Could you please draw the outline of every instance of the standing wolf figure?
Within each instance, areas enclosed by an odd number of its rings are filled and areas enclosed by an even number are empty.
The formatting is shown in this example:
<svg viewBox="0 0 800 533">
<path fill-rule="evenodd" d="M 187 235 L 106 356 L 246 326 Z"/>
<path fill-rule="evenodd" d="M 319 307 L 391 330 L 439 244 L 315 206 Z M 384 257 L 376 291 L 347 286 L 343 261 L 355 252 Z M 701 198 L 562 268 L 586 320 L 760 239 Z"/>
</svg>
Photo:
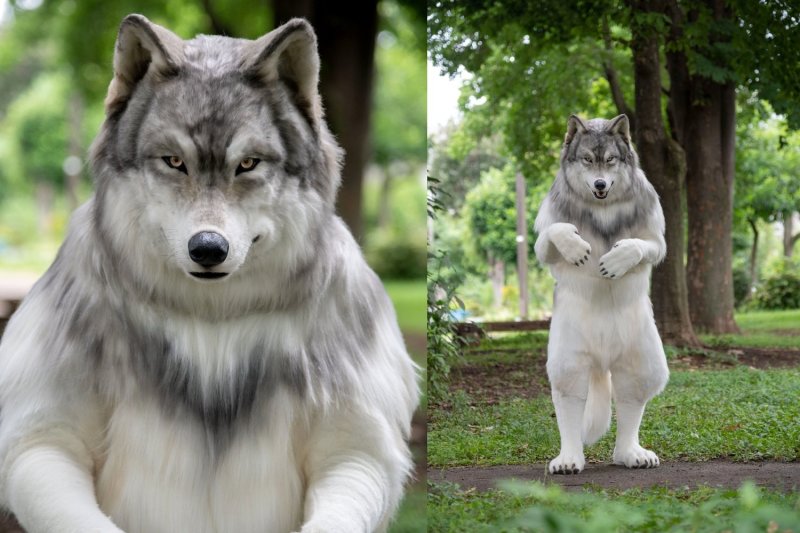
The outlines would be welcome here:
<svg viewBox="0 0 800 533">
<path fill-rule="evenodd" d="M 203 36 L 186 42 L 141 16 L 131 14 L 120 26 L 104 125 L 91 150 L 97 194 L 75 214 L 58 257 L 9 323 L 0 351 L 0 496 L 28 532 L 363 532 L 384 531 L 401 496 L 411 464 L 407 440 L 417 397 L 415 369 L 405 350 L 390 301 L 334 209 L 341 154 L 323 120 L 317 85 L 319 64 L 314 32 L 306 21 L 296 19 L 255 41 Z"/>
<path fill-rule="evenodd" d="M 561 157 L 561 168 L 536 218 L 535 228 L 539 236 L 534 248 L 538 259 L 549 266 L 557 282 L 548 349 L 547 369 L 561 438 L 561 451 L 549 464 L 550 473 L 579 473 L 586 465 L 582 445 L 596 442 L 610 426 L 612 386 L 617 412 L 618 428 L 613 461 L 628 467 L 655 467 L 660 463 L 656 454 L 639 446 L 638 433 L 646 402 L 661 391 L 669 378 L 666 360 L 648 296 L 650 269 L 666 256 L 664 217 L 655 191 L 640 169 L 637 156 L 631 144 L 628 118 L 623 114 L 612 120 L 595 119 L 585 122 L 574 115 L 570 117 Z"/>
</svg>

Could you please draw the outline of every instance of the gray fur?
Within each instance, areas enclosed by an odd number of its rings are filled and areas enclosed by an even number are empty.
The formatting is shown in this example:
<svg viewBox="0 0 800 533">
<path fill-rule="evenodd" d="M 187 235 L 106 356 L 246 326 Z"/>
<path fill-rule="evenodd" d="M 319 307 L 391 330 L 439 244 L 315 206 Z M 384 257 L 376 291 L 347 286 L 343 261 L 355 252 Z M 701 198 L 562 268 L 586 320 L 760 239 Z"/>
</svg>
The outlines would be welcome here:
<svg viewBox="0 0 800 533">
<path fill-rule="evenodd" d="M 363 364 L 375 336 L 376 322 L 390 305 L 376 276 L 364 266 L 355 274 L 344 271 L 341 242 L 353 242 L 342 222 L 334 216 L 332 201 L 338 182 L 335 146 L 325 124 L 315 114 L 306 94 L 297 94 L 298 82 L 284 76 L 272 81 L 258 78 L 256 67 L 283 43 L 275 40 L 253 61 L 251 41 L 201 36 L 183 44 L 179 59 L 169 56 L 170 71 L 152 75 L 142 57 L 129 61 L 134 72 L 124 80 L 132 81 L 109 106 L 107 118 L 92 148 L 92 167 L 96 180 L 96 194 L 87 221 L 69 234 L 53 265 L 29 297 L 48 297 L 57 310 L 52 336 L 44 341 L 46 351 L 58 360 L 74 350 L 92 372 L 85 383 L 115 402 L 123 393 L 119 372 L 130 373 L 142 389 L 158 396 L 165 417 L 190 415 L 206 432 L 212 456 L 224 449 L 238 425 L 264 406 L 280 387 L 305 400 L 314 392 L 342 393 L 350 385 L 352 370 Z M 328 201 L 307 238 L 314 243 L 314 254 L 296 264 L 279 289 L 269 293 L 258 290 L 257 279 L 227 282 L 254 285 L 244 298 L 220 306 L 219 293 L 209 293 L 204 305 L 191 304 L 169 283 L 133 267 L 113 242 L 108 210 L 109 192 L 149 163 L 154 153 L 169 153 L 163 132 L 175 127 L 191 136 L 200 155 L 198 171 L 182 182 L 171 184 L 189 197 L 192 187 L 219 188 L 232 186 L 223 168 L 225 153 L 243 115 L 260 117 L 264 135 L 279 145 L 272 155 L 282 171 L 271 180 L 296 180 Z M 258 314 L 268 321 L 272 312 L 291 312 L 309 305 L 324 295 L 335 295 L 335 309 L 324 330 L 313 329 L 304 351 L 296 353 L 270 353 L 265 341 L 241 348 L 244 354 L 235 368 L 212 383 L 203 383 L 190 354 L 181 354 L 163 330 L 143 326 L 129 311 L 131 305 L 141 306 L 156 314 L 172 314 L 215 323 Z M 158 35 L 146 28 L 147 37 L 156 42 L 155 53 L 175 54 L 175 42 L 161 47 Z M 236 181 L 240 196 L 257 194 L 259 184 Z M 121 36 L 131 24 L 139 28 L 139 19 L 122 23 Z M 125 45 L 136 48 L 130 36 Z"/>
<path fill-rule="evenodd" d="M 548 195 L 556 221 L 572 223 L 582 231 L 587 231 L 602 239 L 608 248 L 623 236 L 641 228 L 648 213 L 652 212 L 658 200 L 655 190 L 640 171 L 638 157 L 630 142 L 627 118 L 622 115 L 612 120 L 595 119 L 585 122 L 574 116 L 570 118 L 566 140 L 562 149 L 561 166 Z M 593 199 L 581 175 L 613 177 L 615 186 L 606 199 Z M 626 205 L 610 220 L 602 220 L 599 214 L 599 208 L 615 206 Z M 609 165 L 605 159 L 610 154 L 618 158 L 615 164 Z M 581 159 L 587 155 L 593 161 L 589 165 Z"/>
</svg>

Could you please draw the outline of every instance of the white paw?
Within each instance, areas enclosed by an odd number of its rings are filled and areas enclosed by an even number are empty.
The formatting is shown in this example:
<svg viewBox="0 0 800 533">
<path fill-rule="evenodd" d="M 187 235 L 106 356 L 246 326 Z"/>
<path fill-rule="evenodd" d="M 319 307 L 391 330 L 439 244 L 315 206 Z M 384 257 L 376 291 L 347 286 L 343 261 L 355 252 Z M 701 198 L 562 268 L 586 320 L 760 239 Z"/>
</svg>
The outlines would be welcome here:
<svg viewBox="0 0 800 533">
<path fill-rule="evenodd" d="M 581 454 L 569 454 L 562 452 L 554 459 L 549 464 L 549 470 L 550 474 L 575 474 L 579 473 L 584 469 L 585 463 L 585 457 Z"/>
<path fill-rule="evenodd" d="M 551 241 L 556 248 L 566 261 L 576 266 L 580 266 L 587 262 L 591 253 L 591 247 L 588 242 L 581 238 L 575 226 L 571 224 L 561 223 L 556 230 L 552 232 Z"/>
<path fill-rule="evenodd" d="M 640 263 L 643 258 L 643 253 L 640 246 L 634 240 L 621 240 L 616 243 L 609 252 L 605 254 L 600 258 L 599 265 L 601 275 L 610 279 L 618 279 L 625 275 L 629 270 Z"/>
<path fill-rule="evenodd" d="M 614 464 L 623 465 L 629 468 L 653 468 L 659 466 L 660 462 L 658 456 L 653 452 L 637 445 L 633 447 L 625 450 L 614 450 L 613 459 Z"/>
</svg>

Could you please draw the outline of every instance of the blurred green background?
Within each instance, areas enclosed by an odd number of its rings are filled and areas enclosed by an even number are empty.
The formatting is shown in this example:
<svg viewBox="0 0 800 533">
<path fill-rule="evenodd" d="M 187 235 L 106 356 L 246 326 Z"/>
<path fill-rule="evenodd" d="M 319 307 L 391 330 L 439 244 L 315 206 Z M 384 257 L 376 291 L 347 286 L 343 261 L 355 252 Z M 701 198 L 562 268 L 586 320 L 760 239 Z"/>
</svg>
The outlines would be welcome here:
<svg viewBox="0 0 800 533">
<path fill-rule="evenodd" d="M 318 31 L 322 63 L 321 90 L 331 123 L 344 88 L 327 81 L 329 72 L 371 56 L 371 62 L 351 69 L 357 76 L 348 82 L 370 95 L 366 102 L 345 102 L 364 124 L 331 124 L 332 129 L 349 154 L 364 153 L 363 161 L 347 161 L 339 206 L 358 206 L 341 212 L 363 246 L 368 261 L 384 281 L 398 311 L 399 320 L 410 351 L 419 365 L 425 367 L 425 331 L 424 277 L 426 265 L 425 165 L 426 141 L 425 1 L 414 0 L 357 1 L 340 6 L 322 1 L 292 2 L 277 0 L 188 0 L 144 1 L 0 0 L 0 281 L 29 280 L 41 275 L 54 258 L 73 209 L 92 195 L 92 178 L 88 174 L 87 151 L 103 119 L 103 101 L 112 73 L 113 50 L 119 24 L 127 13 L 138 13 L 188 39 L 199 33 L 223 33 L 232 37 L 257 38 L 291 16 L 307 16 Z M 424 479 L 408 496 L 391 531 L 425 531 Z M 424 473 L 424 407 L 415 419 L 414 451 Z M 342 49 L 337 34 L 358 33 L 358 54 Z M 357 132 L 354 147 L 350 127 Z"/>
</svg>

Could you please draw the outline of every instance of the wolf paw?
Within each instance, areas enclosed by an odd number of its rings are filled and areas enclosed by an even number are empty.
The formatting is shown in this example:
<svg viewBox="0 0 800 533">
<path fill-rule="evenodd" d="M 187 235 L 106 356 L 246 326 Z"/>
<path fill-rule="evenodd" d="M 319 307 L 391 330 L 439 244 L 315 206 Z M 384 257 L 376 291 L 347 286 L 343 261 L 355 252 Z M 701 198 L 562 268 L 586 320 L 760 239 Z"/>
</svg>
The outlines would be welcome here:
<svg viewBox="0 0 800 533">
<path fill-rule="evenodd" d="M 616 243 L 612 249 L 600 258 L 599 267 L 601 275 L 609 279 L 617 279 L 622 277 L 632 268 L 640 263 L 643 257 L 643 253 L 639 245 L 635 242 L 631 240 L 621 240 Z"/>
<path fill-rule="evenodd" d="M 575 455 L 567 454 L 563 452 L 549 463 L 549 470 L 550 474 L 578 474 L 584 469 L 585 463 L 585 459 L 583 455 Z"/>
<path fill-rule="evenodd" d="M 588 242 L 582 239 L 574 225 L 565 223 L 560 223 L 553 226 L 551 237 L 551 241 L 556 248 L 566 261 L 576 266 L 580 266 L 587 262 L 591 253 L 591 247 Z"/>
<path fill-rule="evenodd" d="M 658 457 L 655 453 L 640 446 L 636 445 L 635 447 L 622 451 L 615 450 L 613 456 L 613 463 L 619 465 L 623 465 L 629 468 L 653 468 L 659 466 L 660 462 Z"/>
</svg>

